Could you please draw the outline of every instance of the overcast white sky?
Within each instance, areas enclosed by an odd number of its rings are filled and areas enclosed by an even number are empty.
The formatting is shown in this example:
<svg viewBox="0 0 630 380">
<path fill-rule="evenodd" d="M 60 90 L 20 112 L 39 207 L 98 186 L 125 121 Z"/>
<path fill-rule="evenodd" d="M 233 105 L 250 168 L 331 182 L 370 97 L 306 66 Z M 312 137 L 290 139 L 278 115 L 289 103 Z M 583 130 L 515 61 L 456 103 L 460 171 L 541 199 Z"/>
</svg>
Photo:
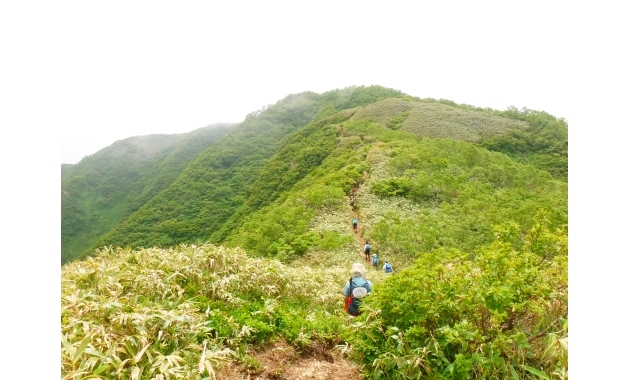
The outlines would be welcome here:
<svg viewBox="0 0 630 380">
<path fill-rule="evenodd" d="M 39 72 L 34 74 L 51 85 L 45 96 L 63 122 L 56 126 L 60 134 L 60 163 L 75 163 L 118 140 L 132 136 L 159 133 L 183 133 L 217 122 L 241 122 L 248 113 L 274 103 L 289 94 L 307 91 L 321 92 L 353 85 L 380 85 L 400 90 L 413 96 L 442 98 L 477 106 L 504 109 L 511 105 L 547 111 L 553 115 L 570 119 L 568 101 L 560 95 L 568 85 L 565 69 L 568 33 L 562 20 L 568 16 L 565 4 L 544 3 L 544 7 L 504 2 L 361 2 L 197 1 L 175 2 L 153 1 L 109 1 L 65 3 L 19 9 L 48 26 L 32 37 L 45 51 L 35 57 Z M 22 31 L 32 34 L 27 23 Z"/>
<path fill-rule="evenodd" d="M 13 345 L 0 346 L 0 356 L 11 355 L 14 371 L 29 371 L 33 340 L 48 359 L 47 369 L 58 374 L 58 348 L 59 272 L 60 188 L 59 163 L 74 163 L 122 138 L 158 133 L 184 133 L 217 122 L 240 122 L 249 113 L 291 94 L 306 91 L 322 92 L 354 85 L 382 85 L 419 97 L 444 98 L 477 106 L 504 109 L 511 105 L 542 110 L 570 121 L 570 190 L 571 249 L 570 260 L 571 346 L 570 365 L 573 379 L 601 378 L 608 371 L 613 379 L 625 357 L 625 350 L 615 348 L 630 338 L 622 325 L 626 314 L 628 245 L 624 238 L 627 234 L 627 149 L 629 72 L 627 11 L 619 1 L 578 2 L 560 1 L 271 1 L 36 1 L 0 1 L 0 123 L 2 127 L 2 202 L 4 245 L 2 289 L 10 289 L 20 283 L 20 292 L 6 292 L 4 304 L 13 306 L 2 322 L 22 326 L 6 332 Z M 33 331 L 32 340 L 10 335 Z M 38 361 L 38 371 L 48 373 Z"/>
</svg>

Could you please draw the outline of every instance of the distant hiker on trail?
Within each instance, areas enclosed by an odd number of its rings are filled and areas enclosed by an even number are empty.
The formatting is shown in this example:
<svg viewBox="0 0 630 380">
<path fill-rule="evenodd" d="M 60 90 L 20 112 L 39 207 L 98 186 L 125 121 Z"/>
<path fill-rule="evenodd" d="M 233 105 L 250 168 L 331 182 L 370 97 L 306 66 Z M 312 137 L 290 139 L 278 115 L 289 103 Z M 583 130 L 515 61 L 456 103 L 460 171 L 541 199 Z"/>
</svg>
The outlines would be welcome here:
<svg viewBox="0 0 630 380">
<path fill-rule="evenodd" d="M 353 316 L 358 316 L 361 312 L 359 308 L 362 302 L 361 299 L 369 293 L 371 292 L 371 282 L 365 278 L 366 268 L 360 263 L 354 263 L 351 268 L 350 272 L 352 277 L 348 281 L 343 289 L 344 299 L 344 310 L 349 314 Z"/>
<path fill-rule="evenodd" d="M 393 269 L 390 263 L 386 260 L 384 265 L 383 267 L 383 271 L 388 274 L 392 274 L 393 273 Z"/>
<path fill-rule="evenodd" d="M 371 247 L 368 241 L 366 241 L 364 248 L 364 252 L 366 261 L 370 262 L 370 253 Z"/>
<path fill-rule="evenodd" d="M 354 193 L 356 196 L 357 191 L 357 187 L 354 187 L 353 191 L 353 195 Z"/>
<path fill-rule="evenodd" d="M 357 231 L 358 221 L 355 217 L 352 222 L 354 232 L 356 232 Z"/>
<path fill-rule="evenodd" d="M 377 255 L 376 253 L 372 255 L 372 266 L 376 269 L 377 269 L 379 260 Z"/>
<path fill-rule="evenodd" d="M 355 199 L 355 198 L 352 194 L 349 198 L 349 203 L 352 207 L 353 206 Z"/>
</svg>

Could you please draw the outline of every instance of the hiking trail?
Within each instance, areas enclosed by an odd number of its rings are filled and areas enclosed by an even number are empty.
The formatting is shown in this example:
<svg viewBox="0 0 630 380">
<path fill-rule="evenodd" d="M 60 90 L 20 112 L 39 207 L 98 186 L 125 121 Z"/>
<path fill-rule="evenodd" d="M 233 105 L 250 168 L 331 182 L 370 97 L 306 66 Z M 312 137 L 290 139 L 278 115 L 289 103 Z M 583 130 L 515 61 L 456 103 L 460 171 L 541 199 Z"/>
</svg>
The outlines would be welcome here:
<svg viewBox="0 0 630 380">
<path fill-rule="evenodd" d="M 332 346 L 327 346 L 321 342 L 316 342 L 299 350 L 283 340 L 278 340 L 250 353 L 262 367 L 258 369 L 247 368 L 241 364 L 232 363 L 217 373 L 217 379 L 247 379 L 320 380 L 334 380 L 338 379 L 353 380 L 361 380 L 360 366 L 348 360 Z M 355 196 L 354 204 L 350 204 L 349 196 L 346 210 L 340 212 L 337 217 L 341 220 L 347 221 L 345 225 L 354 235 L 355 245 L 349 246 L 328 256 L 322 256 L 322 251 L 315 251 L 309 252 L 291 264 L 300 267 L 306 266 L 322 268 L 332 268 L 343 270 L 344 274 L 339 283 L 333 286 L 340 286 L 339 299 L 341 308 L 343 304 L 343 297 L 340 290 L 347 279 L 346 274 L 353 263 L 362 263 L 366 268 L 368 278 L 374 283 L 382 281 L 385 277 L 378 268 L 374 269 L 370 261 L 366 263 L 363 249 L 365 241 L 370 239 L 363 235 L 363 220 L 360 219 L 357 205 L 362 193 L 360 185 L 356 185 L 356 192 L 352 188 L 351 193 Z M 356 231 L 353 230 L 352 218 L 356 218 L 358 222 Z M 364 172 L 364 178 L 369 180 L 369 174 Z"/>
</svg>

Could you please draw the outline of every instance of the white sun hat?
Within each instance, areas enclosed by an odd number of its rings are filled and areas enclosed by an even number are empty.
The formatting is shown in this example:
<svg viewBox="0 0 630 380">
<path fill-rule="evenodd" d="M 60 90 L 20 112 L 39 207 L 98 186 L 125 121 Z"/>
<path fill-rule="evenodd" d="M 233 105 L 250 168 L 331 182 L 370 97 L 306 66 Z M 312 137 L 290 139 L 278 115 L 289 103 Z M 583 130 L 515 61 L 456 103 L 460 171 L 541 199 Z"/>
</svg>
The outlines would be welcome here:
<svg viewBox="0 0 630 380">
<path fill-rule="evenodd" d="M 366 271 L 365 267 L 360 263 L 354 263 L 351 268 L 350 272 L 352 276 L 364 276 Z"/>
</svg>

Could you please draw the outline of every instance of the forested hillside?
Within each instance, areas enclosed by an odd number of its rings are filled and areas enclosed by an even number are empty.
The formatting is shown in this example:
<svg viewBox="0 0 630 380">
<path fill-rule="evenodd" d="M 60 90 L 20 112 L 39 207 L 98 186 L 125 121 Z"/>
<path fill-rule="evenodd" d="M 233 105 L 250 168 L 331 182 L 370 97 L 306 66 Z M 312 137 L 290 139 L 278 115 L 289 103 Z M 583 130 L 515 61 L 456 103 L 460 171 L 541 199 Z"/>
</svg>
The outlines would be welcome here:
<svg viewBox="0 0 630 380">
<path fill-rule="evenodd" d="M 310 93 L 289 96 L 272 106 L 249 115 L 244 122 L 229 132 L 214 146 L 197 157 L 174 183 L 94 244 L 93 248 L 112 244 L 135 247 L 148 246 L 167 246 L 179 243 L 208 241 L 219 242 L 225 233 L 222 227 L 241 207 L 259 207 L 273 200 L 277 194 L 259 191 L 259 185 L 276 187 L 275 179 L 267 180 L 264 172 L 258 173 L 265 164 L 283 145 L 291 136 L 313 120 L 316 114 L 325 117 L 324 109 L 340 110 L 359 106 L 394 96 L 400 96 L 399 92 L 378 87 L 336 91 L 322 95 Z M 305 159 L 306 168 L 300 165 L 297 170 L 298 175 L 303 175 L 309 168 L 318 165 L 318 146 L 314 146 Z M 281 189 L 286 184 L 279 184 Z M 284 173 L 292 175 L 296 172 Z"/>
<path fill-rule="evenodd" d="M 110 378 L 300 378 L 295 374 L 307 360 L 321 359 L 317 368 L 354 379 L 369 379 L 568 378 L 567 344 L 568 340 L 568 241 L 567 122 L 561 118 L 529 109 L 498 111 L 457 104 L 445 100 L 419 99 L 390 89 L 374 86 L 292 95 L 250 115 L 188 161 L 180 160 L 181 170 L 166 181 L 159 173 L 171 166 L 166 161 L 146 175 L 142 191 L 135 190 L 136 210 L 120 219 L 73 262 L 62 266 L 62 373 L 68 378 L 92 375 Z M 342 290 L 352 263 L 363 261 L 362 244 L 369 240 L 373 253 L 393 264 L 393 276 L 365 264 L 374 289 L 364 302 L 361 315 L 353 319 L 344 312 Z M 268 354 L 280 346 L 294 353 L 290 360 L 270 361 Z M 72 168 L 64 168 L 63 181 L 85 166 L 83 162 Z M 360 222 L 355 232 L 350 224 L 353 216 Z"/>
<path fill-rule="evenodd" d="M 226 132 L 232 126 L 225 124 L 219 124 L 198 129 L 186 134 L 138 136 L 118 141 L 94 154 L 83 159 L 76 165 L 62 165 L 62 188 L 61 207 L 62 225 L 61 234 L 62 246 L 61 257 L 62 263 L 73 259 L 90 247 L 96 240 L 130 215 L 155 195 L 169 186 L 199 153 L 208 149 L 215 140 Z"/>
<path fill-rule="evenodd" d="M 330 91 L 323 94 L 307 93 L 289 96 L 276 104 L 248 115 L 245 121 L 214 143 L 215 135 L 207 135 L 213 145 L 209 150 L 205 139 L 192 133 L 187 140 L 190 154 L 182 153 L 182 147 L 165 159 L 169 148 L 164 143 L 175 144 L 177 137 L 166 138 L 161 142 L 153 138 L 144 145 L 165 155 L 153 158 L 128 151 L 121 155 L 124 145 L 99 152 L 62 173 L 62 262 L 88 254 L 98 247 L 112 244 L 132 247 L 165 246 L 186 242 L 206 242 L 221 243 L 233 229 L 238 228 L 248 214 L 267 204 L 318 165 L 332 147 L 337 134 L 329 132 L 332 125 L 345 120 L 367 120 L 391 130 L 411 133 L 417 137 L 446 138 L 465 141 L 507 154 L 513 159 L 547 171 L 557 178 L 567 178 L 567 126 L 565 121 L 542 112 L 527 110 L 498 111 L 457 104 L 443 100 L 413 98 L 397 91 L 374 86 Z M 299 144 L 307 144 L 311 147 L 296 154 Z M 298 132 L 308 124 L 309 132 Z M 305 137 L 314 137 L 314 141 L 306 142 Z"/>
</svg>

